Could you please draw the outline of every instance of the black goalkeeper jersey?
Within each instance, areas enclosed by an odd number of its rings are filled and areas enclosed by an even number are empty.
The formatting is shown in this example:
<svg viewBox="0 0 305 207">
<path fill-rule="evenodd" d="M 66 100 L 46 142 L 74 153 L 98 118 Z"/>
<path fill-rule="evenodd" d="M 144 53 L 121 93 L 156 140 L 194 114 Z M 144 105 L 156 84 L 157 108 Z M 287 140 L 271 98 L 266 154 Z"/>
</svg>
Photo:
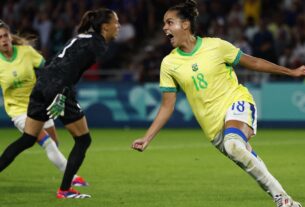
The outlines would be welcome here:
<svg viewBox="0 0 305 207">
<path fill-rule="evenodd" d="M 41 75 L 43 80 L 48 80 L 47 83 L 54 84 L 64 86 L 72 86 L 76 84 L 79 80 L 84 72 L 86 70 L 93 64 L 97 61 L 101 61 L 107 49 L 107 46 L 105 40 L 102 36 L 98 34 L 93 32 L 93 33 L 84 34 L 80 34 L 75 37 L 69 41 L 61 51 L 54 57 L 50 63 L 46 66 L 45 71 L 43 71 Z"/>
<path fill-rule="evenodd" d="M 69 41 L 66 45 L 41 72 L 38 78 L 35 86 L 32 91 L 28 108 L 27 115 L 33 119 L 45 122 L 45 121 L 49 120 L 46 109 L 52 102 L 58 93 L 63 93 L 66 88 L 68 89 L 64 95 L 67 97 L 65 103 L 65 115 L 60 117 L 61 121 L 66 125 L 82 118 L 84 114 L 76 99 L 76 91 L 74 86 L 78 82 L 85 70 L 89 68 L 94 62 L 102 60 L 107 48 L 105 40 L 102 36 L 96 33 L 90 33 L 88 34 L 80 34 Z"/>
</svg>

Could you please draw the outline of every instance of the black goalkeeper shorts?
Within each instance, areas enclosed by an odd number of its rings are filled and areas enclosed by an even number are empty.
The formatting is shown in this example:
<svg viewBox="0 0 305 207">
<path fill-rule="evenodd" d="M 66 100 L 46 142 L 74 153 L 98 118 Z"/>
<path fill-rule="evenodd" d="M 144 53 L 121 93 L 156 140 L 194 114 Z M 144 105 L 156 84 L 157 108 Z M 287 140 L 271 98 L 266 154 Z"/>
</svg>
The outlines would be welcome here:
<svg viewBox="0 0 305 207">
<path fill-rule="evenodd" d="M 57 94 L 62 92 L 63 87 L 59 86 L 49 85 L 48 87 L 41 83 L 37 83 L 34 88 L 31 94 L 27 113 L 28 117 L 36 120 L 45 122 L 50 119 L 47 114 L 47 108 L 53 101 L 53 100 Z M 84 117 L 84 114 L 78 103 L 76 99 L 76 94 L 74 90 L 70 87 L 70 91 L 65 102 L 64 116 L 59 116 L 59 118 L 65 126 L 66 125 L 72 123 Z"/>
</svg>

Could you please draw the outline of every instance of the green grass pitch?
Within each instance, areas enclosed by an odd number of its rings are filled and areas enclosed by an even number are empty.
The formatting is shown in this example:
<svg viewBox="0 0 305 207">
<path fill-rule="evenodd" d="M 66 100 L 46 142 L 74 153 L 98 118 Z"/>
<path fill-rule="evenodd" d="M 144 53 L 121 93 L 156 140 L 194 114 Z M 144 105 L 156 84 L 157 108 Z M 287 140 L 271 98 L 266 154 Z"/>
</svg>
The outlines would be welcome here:
<svg viewBox="0 0 305 207">
<path fill-rule="evenodd" d="M 130 147 L 132 140 L 142 136 L 145 131 L 140 129 L 91 129 L 93 141 L 85 160 L 78 174 L 82 176 L 91 184 L 87 188 L 78 188 L 81 192 L 91 194 L 93 198 L 84 200 L 59 200 L 55 199 L 55 193 L 61 181 L 62 175 L 47 159 L 43 150 L 37 145 L 22 154 L 4 171 L 0 175 L 0 207 L 7 207 L 52 207 L 56 206 L 73 207 L 176 207 L 272 207 L 276 206 L 267 195 L 258 186 L 251 177 L 240 169 L 231 161 L 218 152 L 207 140 L 199 129 L 163 129 L 144 153 L 133 151 Z M 291 130 L 259 130 L 257 136 L 250 141 L 256 152 L 261 156 L 272 173 L 295 199 L 305 204 L 305 130 Z M 0 147 L 1 153 L 6 146 L 20 135 L 16 129 L 0 129 Z M 61 151 L 67 156 L 73 143 L 68 133 L 64 130 L 59 130 L 60 144 Z"/>
</svg>

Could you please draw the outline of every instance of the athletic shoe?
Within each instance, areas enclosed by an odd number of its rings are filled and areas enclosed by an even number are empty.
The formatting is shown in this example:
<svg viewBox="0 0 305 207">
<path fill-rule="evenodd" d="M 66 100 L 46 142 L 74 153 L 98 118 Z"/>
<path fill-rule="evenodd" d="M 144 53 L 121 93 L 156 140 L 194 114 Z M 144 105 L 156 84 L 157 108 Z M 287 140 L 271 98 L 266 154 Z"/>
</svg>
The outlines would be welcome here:
<svg viewBox="0 0 305 207">
<path fill-rule="evenodd" d="M 72 180 L 72 184 L 70 185 L 74 186 L 77 186 L 84 187 L 89 185 L 82 177 L 78 176 Z"/>
<path fill-rule="evenodd" d="M 78 191 L 71 188 L 69 190 L 65 191 L 58 189 L 57 194 L 56 198 L 57 197 L 59 199 L 65 199 L 72 198 L 76 199 L 91 198 L 91 196 L 86 194 L 80 194 L 80 192 L 78 192 Z"/>
<path fill-rule="evenodd" d="M 302 206 L 299 202 L 293 201 L 293 200 L 290 196 L 286 195 L 276 195 L 274 199 L 275 202 L 277 207 L 302 207 Z"/>
</svg>

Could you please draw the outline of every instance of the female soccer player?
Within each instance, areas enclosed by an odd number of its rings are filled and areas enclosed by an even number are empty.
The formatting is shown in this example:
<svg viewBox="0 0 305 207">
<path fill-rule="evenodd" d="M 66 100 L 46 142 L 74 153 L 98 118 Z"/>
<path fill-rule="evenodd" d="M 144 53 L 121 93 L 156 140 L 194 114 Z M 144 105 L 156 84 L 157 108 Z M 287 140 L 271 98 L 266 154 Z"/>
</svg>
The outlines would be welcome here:
<svg viewBox="0 0 305 207">
<path fill-rule="evenodd" d="M 228 42 L 217 38 L 202 38 L 195 35 L 195 24 L 198 11 L 196 8 L 196 3 L 192 0 L 187 0 L 185 3 L 179 4 L 168 9 L 164 16 L 164 25 L 163 29 L 175 49 L 167 56 L 162 60 L 160 75 L 160 87 L 163 93 L 161 106 L 157 115 L 144 137 L 138 139 L 133 142 L 132 147 L 137 150 L 143 151 L 164 125 L 170 117 L 174 109 L 176 98 L 176 93 L 180 88 L 184 91 L 196 118 L 207 136 L 214 146 L 236 163 L 252 176 L 264 190 L 270 194 L 276 203 L 277 207 L 301 207 L 301 204 L 293 200 L 285 191 L 277 180 L 269 172 L 261 159 L 252 150 L 248 141 L 252 136 L 256 134 L 256 109 L 254 101 L 247 88 L 239 84 L 235 73 L 232 67 L 238 64 L 255 71 L 275 73 L 288 75 L 294 77 L 305 75 L 305 65 L 293 70 L 279 66 L 265 60 L 244 54 L 238 49 Z"/>
<path fill-rule="evenodd" d="M 77 102 L 74 87 L 79 80 L 84 71 L 90 67 L 97 59 L 102 59 L 107 49 L 107 43 L 116 37 L 120 26 L 116 12 L 109 9 L 99 9 L 86 12 L 82 18 L 77 30 L 78 35 L 71 39 L 64 48 L 50 63 L 44 70 L 39 77 L 31 94 L 28 108 L 26 121 L 23 135 L 16 141 L 6 148 L 0 159 L 0 170 L 2 170 L 10 164 L 17 155 L 34 144 L 43 126 L 45 121 L 49 120 L 49 116 L 54 119 L 61 114 L 60 119 L 65 126 L 74 138 L 75 142 L 74 146 L 69 156 L 67 164 L 61 185 L 57 192 L 57 198 L 87 198 L 91 195 L 82 194 L 71 188 L 71 183 L 73 176 L 79 169 L 85 157 L 85 154 L 91 142 L 91 139 L 85 116 Z"/>
<path fill-rule="evenodd" d="M 0 86 L 1 86 L 4 99 L 6 113 L 11 117 L 14 124 L 22 133 L 23 131 L 26 118 L 26 113 L 29 101 L 30 94 L 36 82 L 35 69 L 39 70 L 44 64 L 44 58 L 35 50 L 29 45 L 29 41 L 26 39 L 10 33 L 9 26 L 0 20 Z M 57 136 L 53 120 L 50 119 L 44 123 L 43 129 L 38 136 L 37 142 L 45 150 L 48 157 L 53 164 L 62 172 L 64 172 L 67 162 L 67 160 L 59 150 L 55 143 L 57 143 Z M 75 175 L 71 185 L 86 186 L 87 184 L 81 177 Z"/>
</svg>

